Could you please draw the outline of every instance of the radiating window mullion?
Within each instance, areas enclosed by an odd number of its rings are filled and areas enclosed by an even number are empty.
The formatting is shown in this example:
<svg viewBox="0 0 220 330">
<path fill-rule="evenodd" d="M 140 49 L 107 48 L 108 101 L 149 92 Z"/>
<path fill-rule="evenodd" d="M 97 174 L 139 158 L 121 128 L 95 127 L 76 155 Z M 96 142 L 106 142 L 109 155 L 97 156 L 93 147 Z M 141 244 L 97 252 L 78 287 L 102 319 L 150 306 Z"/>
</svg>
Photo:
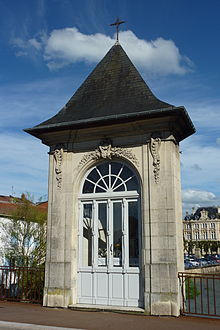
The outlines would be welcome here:
<svg viewBox="0 0 220 330">
<path fill-rule="evenodd" d="M 111 187 L 112 191 L 114 188 L 114 186 L 117 181 L 119 177 L 117 176 L 115 176 L 115 179 L 113 185 Z"/>
<path fill-rule="evenodd" d="M 91 180 L 87 178 L 86 177 L 86 181 L 88 181 L 93 184 L 95 185 L 96 183 Z"/>
<path fill-rule="evenodd" d="M 104 190 L 107 191 L 108 189 L 107 185 L 105 183 L 105 187 L 104 187 L 99 184 L 101 180 L 101 184 L 103 182 L 105 182 L 103 178 L 100 178 L 96 183 L 96 185 L 100 187 Z"/>
<path fill-rule="evenodd" d="M 111 181 L 111 163 L 109 163 L 109 187 L 110 189 Z"/>
<path fill-rule="evenodd" d="M 128 182 L 130 180 L 135 176 L 133 174 L 132 176 L 125 180 L 124 179 L 124 183 Z"/>
<path fill-rule="evenodd" d="M 93 187 L 93 191 L 94 193 L 95 183 L 93 181 L 87 178 L 84 180 L 87 181 L 93 184 L 94 188 Z"/>
<path fill-rule="evenodd" d="M 116 178 L 111 188 L 114 189 L 114 186 L 118 179 L 119 177 L 120 179 L 120 175 L 124 167 L 123 165 L 116 176 Z"/>
<path fill-rule="evenodd" d="M 106 192 L 108 190 L 98 184 L 98 183 L 95 184 L 95 191 L 97 186 L 98 187 L 104 191 Z M 94 192 L 96 192 L 94 191 Z"/>
<path fill-rule="evenodd" d="M 127 182 L 132 179 L 134 176 L 132 176 L 120 183 L 118 186 L 115 187 L 114 190 L 115 190 L 118 188 L 122 185 L 124 184 L 125 185 L 125 188 L 127 188 L 125 184 Z M 126 189 L 126 190 L 128 190 Z"/>
<path fill-rule="evenodd" d="M 103 178 L 102 174 L 101 173 L 96 166 L 96 169 L 99 175 L 101 180 L 103 181 L 106 188 L 107 190 L 108 188 L 108 187 L 104 179 Z"/>
</svg>

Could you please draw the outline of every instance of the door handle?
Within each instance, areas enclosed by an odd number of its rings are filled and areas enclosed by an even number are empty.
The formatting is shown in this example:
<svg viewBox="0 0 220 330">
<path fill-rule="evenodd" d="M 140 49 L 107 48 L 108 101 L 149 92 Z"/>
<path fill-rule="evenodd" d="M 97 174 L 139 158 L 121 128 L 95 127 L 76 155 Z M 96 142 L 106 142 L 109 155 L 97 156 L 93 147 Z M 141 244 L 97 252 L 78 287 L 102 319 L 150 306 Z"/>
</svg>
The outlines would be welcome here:
<svg viewBox="0 0 220 330">
<path fill-rule="evenodd" d="M 110 250 L 111 254 L 113 251 L 112 247 L 113 247 L 112 243 L 110 246 Z"/>
</svg>

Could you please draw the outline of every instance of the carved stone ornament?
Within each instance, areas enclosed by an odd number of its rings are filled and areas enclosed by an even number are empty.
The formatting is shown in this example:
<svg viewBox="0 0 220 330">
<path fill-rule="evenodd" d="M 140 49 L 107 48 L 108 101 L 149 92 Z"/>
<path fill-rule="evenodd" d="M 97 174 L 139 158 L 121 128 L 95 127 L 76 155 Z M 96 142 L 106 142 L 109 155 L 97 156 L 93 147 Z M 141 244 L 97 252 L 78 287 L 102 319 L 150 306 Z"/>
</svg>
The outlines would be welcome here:
<svg viewBox="0 0 220 330">
<path fill-rule="evenodd" d="M 209 220 L 208 213 L 208 211 L 204 209 L 200 211 L 200 216 L 199 220 L 205 220 L 203 221 Z"/>
<path fill-rule="evenodd" d="M 160 163 L 160 159 L 159 150 L 161 143 L 161 139 L 159 138 L 151 138 L 150 143 L 150 151 L 153 158 L 153 165 L 154 169 L 153 170 L 155 182 L 158 183 L 159 181 Z"/>
<path fill-rule="evenodd" d="M 63 153 L 63 147 L 61 146 L 57 146 L 54 151 L 55 167 L 55 172 L 57 183 L 57 187 L 60 188 L 61 188 L 62 180 L 62 169 Z"/>
<path fill-rule="evenodd" d="M 81 167 L 87 163 L 92 160 L 105 159 L 123 158 L 125 158 L 129 160 L 133 163 L 139 166 L 138 160 L 137 159 L 135 155 L 129 150 L 125 148 L 113 147 L 112 146 L 110 142 L 108 143 L 110 144 L 101 143 L 98 147 L 98 148 L 93 151 L 88 153 L 89 154 L 84 155 L 79 164 L 79 167 Z"/>
</svg>

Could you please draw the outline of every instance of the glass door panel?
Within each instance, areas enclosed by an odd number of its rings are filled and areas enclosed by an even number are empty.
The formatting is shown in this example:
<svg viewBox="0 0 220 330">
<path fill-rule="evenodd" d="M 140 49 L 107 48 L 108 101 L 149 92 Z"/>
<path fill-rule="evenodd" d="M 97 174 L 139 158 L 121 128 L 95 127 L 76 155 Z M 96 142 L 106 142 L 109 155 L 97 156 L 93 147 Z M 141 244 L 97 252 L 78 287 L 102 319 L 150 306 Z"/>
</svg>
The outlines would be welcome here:
<svg viewBox="0 0 220 330">
<path fill-rule="evenodd" d="M 122 265 L 122 241 L 123 237 L 122 228 L 122 203 L 121 201 L 119 202 L 113 202 L 113 213 L 112 211 L 113 217 L 113 264 L 114 267 L 121 267 Z"/>
<path fill-rule="evenodd" d="M 98 224 L 97 222 L 98 230 L 98 266 L 107 266 L 107 204 L 106 202 L 102 203 L 98 203 L 98 220 L 97 218 Z"/>
<path fill-rule="evenodd" d="M 82 252 L 82 266 L 86 267 L 87 266 L 92 266 L 92 232 L 93 222 L 92 217 L 93 219 L 92 212 L 92 204 L 90 203 L 86 204 L 83 204 L 83 223 Z"/>
<path fill-rule="evenodd" d="M 139 264 L 139 230 L 138 211 L 138 202 L 136 201 L 132 201 L 128 202 L 128 218 L 129 238 L 129 266 L 132 267 L 137 267 Z"/>
<path fill-rule="evenodd" d="M 139 205 L 137 200 L 128 200 L 108 200 L 95 202 L 93 207 L 92 202 L 84 203 L 82 204 L 83 210 L 83 229 L 81 246 L 82 266 L 85 267 L 89 266 L 108 267 L 139 267 L 139 239 L 140 235 L 139 214 Z M 124 236 L 124 232 L 128 234 Z"/>
</svg>

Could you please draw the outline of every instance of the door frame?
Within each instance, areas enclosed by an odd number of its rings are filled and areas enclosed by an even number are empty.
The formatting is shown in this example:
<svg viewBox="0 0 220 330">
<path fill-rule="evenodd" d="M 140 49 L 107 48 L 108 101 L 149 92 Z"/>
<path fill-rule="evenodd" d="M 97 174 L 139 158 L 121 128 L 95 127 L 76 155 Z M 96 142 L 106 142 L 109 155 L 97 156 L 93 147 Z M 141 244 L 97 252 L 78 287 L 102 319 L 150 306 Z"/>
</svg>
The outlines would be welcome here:
<svg viewBox="0 0 220 330">
<path fill-rule="evenodd" d="M 142 246 L 143 242 L 142 233 L 141 190 L 140 180 L 134 169 L 125 163 L 116 161 L 122 166 L 129 167 L 138 182 L 138 190 L 115 191 L 95 192 L 90 193 L 87 191 L 83 193 L 83 186 L 89 174 L 102 163 L 95 164 L 88 170 L 82 181 L 80 193 L 78 200 L 79 204 L 78 237 L 78 262 L 77 271 L 78 277 L 77 282 L 78 292 L 77 299 L 78 303 L 83 304 L 108 305 L 132 307 L 143 307 L 143 294 L 144 292 L 142 274 Z M 83 226 L 83 204 L 91 204 L 93 217 L 97 212 L 99 203 L 108 203 L 113 208 L 113 202 L 119 201 L 124 205 L 122 218 L 123 239 L 124 249 L 122 258 L 126 259 L 122 264 L 122 266 L 116 267 L 113 266 L 113 257 L 110 256 L 110 243 L 113 237 L 107 239 L 107 262 L 106 266 L 98 266 L 98 232 L 97 225 L 93 220 L 92 237 L 92 261 L 90 266 L 83 266 L 82 262 Z M 138 223 L 139 259 L 138 266 L 129 266 L 129 225 L 128 202 L 137 201 L 138 205 Z M 115 298 L 114 293 L 114 279 L 119 276 L 122 278 L 121 286 L 123 287 L 123 298 Z M 102 277 L 107 276 L 108 287 L 106 293 L 108 290 L 108 297 L 100 297 L 98 293 Z M 88 287 L 87 293 L 83 294 L 85 283 Z M 111 163 L 110 160 L 104 163 Z M 113 216 L 111 220 L 113 223 Z"/>
<path fill-rule="evenodd" d="M 102 198 L 87 198 L 83 198 L 79 200 L 80 206 L 80 215 L 78 233 L 78 245 L 79 249 L 78 266 L 77 273 L 78 271 L 78 303 L 111 305 L 131 307 L 143 307 L 143 300 L 142 279 L 141 272 L 142 274 L 141 259 L 142 234 L 140 211 L 140 199 L 138 194 L 131 194 L 129 197 L 126 193 L 126 197 L 120 198 L 115 196 L 111 198 L 106 198 L 106 196 L 102 196 Z M 110 233 L 111 239 L 107 241 L 107 266 L 98 266 L 98 228 L 97 219 L 98 203 L 110 203 L 110 208 L 109 212 L 113 212 L 113 202 L 125 203 L 127 209 L 125 214 L 123 216 L 122 224 L 124 232 L 123 235 L 123 250 L 122 259 L 123 257 L 122 265 L 118 267 L 114 267 L 113 262 L 114 258 L 110 253 L 110 247 L 109 245 L 113 243 L 113 232 Z M 138 218 L 139 224 L 138 228 L 139 234 L 139 265 L 136 267 L 129 267 L 129 238 L 128 233 L 129 229 L 128 204 L 130 202 L 138 202 Z M 83 236 L 83 204 L 91 204 L 93 208 L 94 220 L 96 212 L 96 218 L 93 222 L 92 245 L 92 262 L 91 266 L 82 266 L 82 256 L 83 248 L 82 244 Z M 98 298 L 97 285 L 98 277 L 100 280 L 101 274 L 108 274 L 109 287 L 108 292 L 112 291 L 114 276 L 123 276 L 123 299 L 116 299 L 110 294 L 105 298 Z M 129 299 L 129 282 L 132 282 L 131 276 L 138 278 L 137 288 L 138 292 L 138 301 L 136 301 L 132 298 Z M 91 287 L 91 297 L 88 296 L 83 298 L 82 290 L 80 288 L 84 286 L 81 274 L 90 281 L 89 273 L 92 274 Z M 109 232 L 113 229 L 111 224 L 109 224 Z M 113 222 L 113 216 L 110 221 Z"/>
</svg>

